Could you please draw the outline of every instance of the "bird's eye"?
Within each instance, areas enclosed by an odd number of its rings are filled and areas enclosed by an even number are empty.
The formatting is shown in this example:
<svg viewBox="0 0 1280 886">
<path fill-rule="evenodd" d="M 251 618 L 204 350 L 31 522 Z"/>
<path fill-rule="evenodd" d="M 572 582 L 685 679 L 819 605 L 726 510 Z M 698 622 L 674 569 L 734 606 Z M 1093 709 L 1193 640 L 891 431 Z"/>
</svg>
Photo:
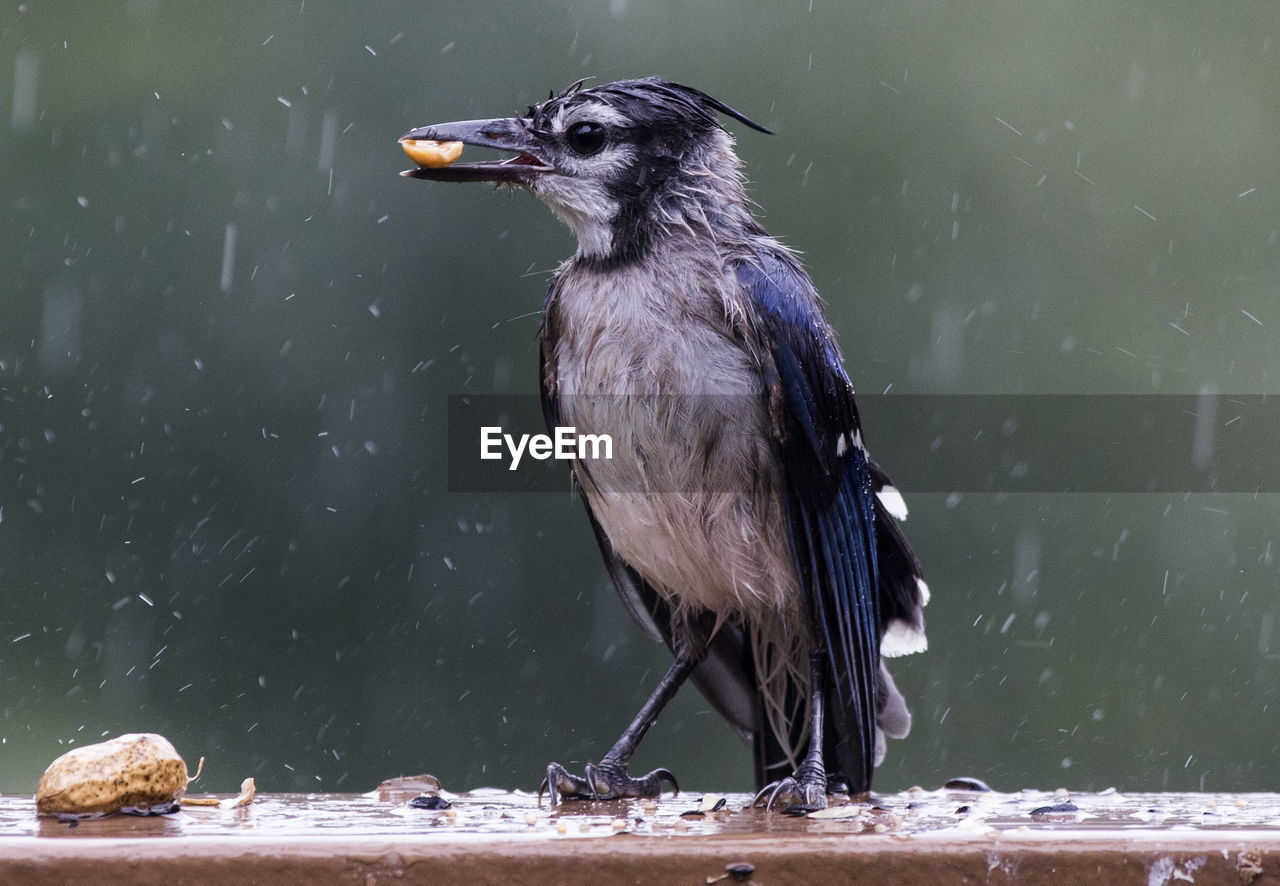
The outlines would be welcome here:
<svg viewBox="0 0 1280 886">
<path fill-rule="evenodd" d="M 568 144 L 579 155 L 588 156 L 597 152 L 603 147 L 605 140 L 605 129 L 601 124 L 593 122 L 580 122 L 570 127 L 566 134 Z"/>
</svg>

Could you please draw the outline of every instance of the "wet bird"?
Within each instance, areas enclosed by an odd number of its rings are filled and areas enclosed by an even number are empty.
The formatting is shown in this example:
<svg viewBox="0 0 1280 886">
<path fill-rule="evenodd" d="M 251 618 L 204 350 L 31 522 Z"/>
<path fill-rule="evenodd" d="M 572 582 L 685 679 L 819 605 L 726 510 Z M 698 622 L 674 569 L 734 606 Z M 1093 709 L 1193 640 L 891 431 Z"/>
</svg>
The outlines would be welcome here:
<svg viewBox="0 0 1280 886">
<path fill-rule="evenodd" d="M 669 670 L 610 752 L 578 775 L 552 762 L 543 783 L 552 800 L 657 796 L 673 774 L 664 768 L 633 777 L 627 766 L 641 739 L 682 684 L 690 679 L 754 750 L 761 804 L 812 810 L 827 806 L 829 792 L 868 793 L 888 737 L 906 736 L 911 716 L 881 657 L 923 650 L 928 587 L 897 523 L 907 515 L 903 499 L 867 452 L 849 375 L 813 284 L 792 253 L 766 232 L 753 215 L 733 142 L 720 116 L 768 134 L 769 130 L 700 90 L 653 77 L 584 88 L 582 81 L 516 117 L 435 124 L 411 131 L 401 141 L 457 142 L 509 152 L 508 159 L 416 168 L 403 175 L 435 181 L 484 181 L 529 189 L 575 232 L 579 248 L 551 277 L 541 329 L 541 387 L 547 423 L 619 439 L 628 455 L 572 464 L 608 572 L 631 615 L 675 653 Z"/>
</svg>

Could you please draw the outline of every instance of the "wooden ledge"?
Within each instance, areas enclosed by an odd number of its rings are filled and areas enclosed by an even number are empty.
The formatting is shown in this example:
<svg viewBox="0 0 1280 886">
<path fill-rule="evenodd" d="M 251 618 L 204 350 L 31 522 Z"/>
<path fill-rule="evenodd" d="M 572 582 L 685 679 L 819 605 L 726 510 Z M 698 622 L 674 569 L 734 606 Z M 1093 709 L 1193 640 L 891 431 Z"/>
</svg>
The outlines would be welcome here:
<svg viewBox="0 0 1280 886">
<path fill-rule="evenodd" d="M 723 810 L 697 815 L 702 795 L 688 793 L 654 802 L 573 803 L 556 810 L 538 807 L 533 796 L 492 791 L 447 795 L 453 806 L 444 812 L 409 808 L 405 796 L 370 794 L 262 795 L 249 807 L 235 810 L 191 807 L 173 815 L 142 818 L 118 815 L 76 824 L 36 818 L 31 798 L 0 797 L 0 883 L 127 882 L 136 886 L 217 883 L 554 883 L 757 883 L 875 882 L 878 886 L 939 883 L 1174 884 L 1280 885 L 1280 794 L 1229 795 L 988 793 L 917 791 L 879 797 L 876 805 L 829 810 L 820 817 L 793 817 L 749 809 L 749 795 L 730 795 Z"/>
</svg>

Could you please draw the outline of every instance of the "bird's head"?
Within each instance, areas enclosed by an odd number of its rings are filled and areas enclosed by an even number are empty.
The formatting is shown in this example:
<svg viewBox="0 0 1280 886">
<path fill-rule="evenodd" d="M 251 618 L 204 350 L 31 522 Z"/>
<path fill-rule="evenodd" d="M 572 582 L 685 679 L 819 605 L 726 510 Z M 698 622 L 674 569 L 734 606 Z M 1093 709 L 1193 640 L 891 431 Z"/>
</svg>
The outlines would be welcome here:
<svg viewBox="0 0 1280 886">
<path fill-rule="evenodd" d="M 644 256 L 657 236 L 681 230 L 712 234 L 730 219 L 750 218 L 731 136 L 719 125 L 717 114 L 726 115 L 764 133 L 769 131 L 715 98 L 687 86 L 651 77 L 583 88 L 582 80 L 520 116 L 429 125 L 409 132 L 401 140 L 451 141 L 509 152 L 514 156 L 502 160 L 417 168 L 401 173 L 409 177 L 440 181 L 483 181 L 526 187 L 549 205 L 576 233 L 580 255 L 595 260 L 628 261 Z"/>
</svg>

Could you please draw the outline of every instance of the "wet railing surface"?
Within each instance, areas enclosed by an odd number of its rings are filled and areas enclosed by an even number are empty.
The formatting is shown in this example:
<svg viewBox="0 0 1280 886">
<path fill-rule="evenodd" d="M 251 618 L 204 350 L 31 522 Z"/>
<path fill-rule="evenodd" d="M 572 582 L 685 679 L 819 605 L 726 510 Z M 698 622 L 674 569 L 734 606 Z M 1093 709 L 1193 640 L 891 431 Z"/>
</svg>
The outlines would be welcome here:
<svg viewBox="0 0 1280 886">
<path fill-rule="evenodd" d="M 382 882 L 381 875 L 411 881 L 415 858 L 424 862 L 420 874 L 448 872 L 460 882 L 540 880 L 543 865 L 560 863 L 564 880 L 633 882 L 636 870 L 688 882 L 706 882 L 718 875 L 759 883 L 804 882 L 829 862 L 842 871 L 861 870 L 889 882 L 1034 882 L 1047 859 L 1057 882 L 1131 882 L 1162 885 L 1177 882 L 1280 883 L 1280 794 L 1074 794 L 1033 791 L 1015 793 L 911 790 L 800 817 L 755 809 L 750 795 L 728 794 L 718 810 L 715 797 L 687 792 L 655 801 L 573 802 L 552 808 L 531 794 L 493 790 L 441 794 L 449 808 L 432 810 L 407 805 L 417 791 L 391 789 L 363 794 L 261 794 L 248 806 L 237 809 L 187 806 L 175 814 L 142 817 L 118 814 L 75 823 L 37 816 L 31 797 L 0 797 L 0 883 L 20 874 L 33 884 L 75 874 L 78 862 L 101 874 L 117 855 L 134 882 L 147 882 L 147 860 L 163 858 L 168 874 L 193 883 L 234 872 L 218 864 L 271 859 L 272 882 L 324 880 L 323 861 L 332 862 L 337 879 L 364 872 L 366 883 Z"/>
<path fill-rule="evenodd" d="M 753 809 L 751 794 L 729 794 L 719 811 L 702 811 L 705 794 L 666 795 L 661 799 L 590 803 L 574 801 L 553 808 L 530 793 L 482 789 L 460 794 L 442 793 L 449 802 L 447 810 L 410 808 L 413 791 L 376 791 L 365 794 L 261 794 L 251 805 L 237 809 L 185 806 L 176 814 L 144 816 L 118 814 L 74 823 L 37 815 L 30 797 L 0 797 L 0 837 L 31 836 L 58 838 L 231 835 L 271 838 L 324 834 L 432 837 L 447 840 L 615 836 L 620 833 L 686 836 L 772 834 L 887 833 L 903 837 L 1017 834 L 1029 838 L 1038 833 L 1051 840 L 1104 831 L 1119 831 L 1132 838 L 1175 831 L 1256 833 L 1280 841 L 1280 794 L 1076 794 L 1027 791 L 1012 794 L 945 790 L 878 795 L 872 804 L 848 804 L 803 816 Z"/>
</svg>

